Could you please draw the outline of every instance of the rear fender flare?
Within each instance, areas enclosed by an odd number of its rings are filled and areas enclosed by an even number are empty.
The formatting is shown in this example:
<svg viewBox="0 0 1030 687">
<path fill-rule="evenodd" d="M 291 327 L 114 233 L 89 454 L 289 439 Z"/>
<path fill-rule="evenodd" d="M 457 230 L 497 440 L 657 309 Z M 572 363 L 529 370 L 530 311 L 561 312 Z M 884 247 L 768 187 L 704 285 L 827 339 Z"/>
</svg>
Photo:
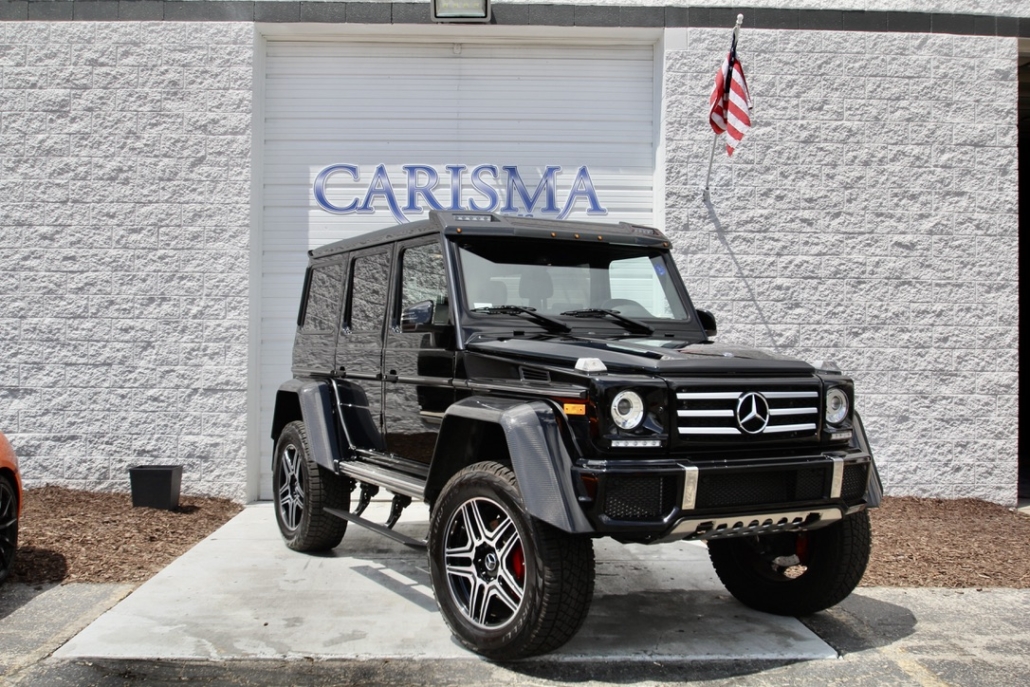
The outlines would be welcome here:
<svg viewBox="0 0 1030 687">
<path fill-rule="evenodd" d="M 426 485 L 426 500 L 432 504 L 449 478 L 456 472 L 469 464 L 498 457 L 477 453 L 470 444 L 470 437 L 494 436 L 502 437 L 512 464 L 527 511 L 533 516 L 567 532 L 574 533 L 593 532 L 593 528 L 580 508 L 572 479 L 572 461 L 561 436 L 556 411 L 544 401 L 472 397 L 451 405 L 445 414 Z"/>
<path fill-rule="evenodd" d="M 302 420 L 305 424 L 311 452 L 311 457 L 318 465 L 334 470 L 334 460 L 340 456 L 339 442 L 334 425 L 332 393 L 328 383 L 324 381 L 307 381 L 292 379 L 281 385 L 277 393 L 272 432 L 273 441 L 277 441 L 285 425 L 296 420 Z"/>
</svg>

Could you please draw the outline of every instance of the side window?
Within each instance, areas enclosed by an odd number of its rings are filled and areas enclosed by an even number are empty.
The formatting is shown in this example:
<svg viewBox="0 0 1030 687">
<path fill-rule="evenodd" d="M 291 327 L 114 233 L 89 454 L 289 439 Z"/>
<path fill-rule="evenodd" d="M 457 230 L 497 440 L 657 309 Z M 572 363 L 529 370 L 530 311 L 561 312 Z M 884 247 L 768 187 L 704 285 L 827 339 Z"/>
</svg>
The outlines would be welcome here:
<svg viewBox="0 0 1030 687">
<path fill-rule="evenodd" d="M 376 332 L 382 329 L 389 282 L 389 257 L 386 252 L 357 257 L 353 263 L 349 315 L 347 319 L 353 331 L 364 332 Z"/>
<path fill-rule="evenodd" d="M 305 333 L 331 333 L 334 329 L 342 296 L 342 284 L 344 267 L 342 263 L 331 264 L 312 268 L 307 293 L 307 299 L 301 331 Z"/>
<path fill-rule="evenodd" d="M 446 288 L 444 262 L 439 244 L 434 243 L 426 245 L 413 247 L 404 250 L 401 257 L 402 274 L 401 297 L 401 311 L 422 301 L 431 301 L 439 309 L 446 304 Z"/>
</svg>

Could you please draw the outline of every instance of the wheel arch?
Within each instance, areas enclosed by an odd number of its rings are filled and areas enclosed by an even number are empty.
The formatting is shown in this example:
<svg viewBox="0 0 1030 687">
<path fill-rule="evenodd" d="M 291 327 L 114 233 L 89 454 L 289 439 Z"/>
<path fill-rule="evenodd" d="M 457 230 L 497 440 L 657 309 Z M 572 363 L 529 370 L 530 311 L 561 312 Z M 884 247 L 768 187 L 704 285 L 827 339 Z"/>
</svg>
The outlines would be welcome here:
<svg viewBox="0 0 1030 687">
<path fill-rule="evenodd" d="M 22 486 L 19 473 L 4 466 L 0 467 L 0 477 L 6 478 L 13 486 L 16 505 L 16 513 L 20 516 L 23 500 Z"/>
<path fill-rule="evenodd" d="M 334 470 L 334 460 L 340 455 L 338 439 L 333 418 L 331 391 L 327 382 L 323 381 L 293 379 L 281 385 L 277 393 L 271 433 L 273 443 L 277 441 L 285 426 L 291 422 L 301 420 L 305 424 L 313 461 L 330 470 Z"/>
<path fill-rule="evenodd" d="M 593 528 L 579 507 L 572 479 L 572 461 L 561 437 L 556 411 L 544 401 L 472 397 L 455 403 L 447 410 L 441 428 L 426 484 L 425 500 L 432 506 L 450 477 L 466 466 L 484 460 L 509 460 L 515 474 L 527 511 L 533 516 L 567 532 L 574 533 L 592 532 Z"/>
</svg>

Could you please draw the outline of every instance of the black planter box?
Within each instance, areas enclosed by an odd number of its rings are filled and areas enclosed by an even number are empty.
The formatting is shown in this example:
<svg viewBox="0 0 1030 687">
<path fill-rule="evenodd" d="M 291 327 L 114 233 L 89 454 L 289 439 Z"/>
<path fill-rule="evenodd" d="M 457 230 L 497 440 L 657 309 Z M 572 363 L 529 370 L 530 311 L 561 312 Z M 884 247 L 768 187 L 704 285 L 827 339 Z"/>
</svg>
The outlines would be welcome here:
<svg viewBox="0 0 1030 687">
<path fill-rule="evenodd" d="M 182 465 L 142 465 L 129 468 L 132 502 L 133 507 L 145 507 L 168 510 L 173 510 L 178 507 L 180 493 L 182 470 Z"/>
</svg>

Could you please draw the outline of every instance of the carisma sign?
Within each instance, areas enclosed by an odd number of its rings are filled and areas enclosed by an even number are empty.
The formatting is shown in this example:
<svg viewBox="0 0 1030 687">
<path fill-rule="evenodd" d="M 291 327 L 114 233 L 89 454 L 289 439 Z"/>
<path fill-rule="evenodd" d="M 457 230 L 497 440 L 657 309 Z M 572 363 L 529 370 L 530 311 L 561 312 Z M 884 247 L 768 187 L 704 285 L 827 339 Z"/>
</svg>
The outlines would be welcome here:
<svg viewBox="0 0 1030 687">
<path fill-rule="evenodd" d="M 375 203 L 384 203 L 399 223 L 408 222 L 405 213 L 420 213 L 431 209 L 448 210 L 498 211 L 503 213 L 531 215 L 537 213 L 564 219 L 577 207 L 585 208 L 587 215 L 607 215 L 607 210 L 600 202 L 587 166 L 578 167 L 570 184 L 559 191 L 559 177 L 564 169 L 556 164 L 547 166 L 534 190 L 530 192 L 517 166 L 484 164 L 470 168 L 463 164 L 451 164 L 440 167 L 420 164 L 401 165 L 402 178 L 391 179 L 384 164 L 377 165 L 371 175 L 365 180 L 358 165 L 346 163 L 328 165 L 318 173 L 313 184 L 314 199 L 320 208 L 334 214 L 371 214 L 376 212 Z"/>
</svg>

